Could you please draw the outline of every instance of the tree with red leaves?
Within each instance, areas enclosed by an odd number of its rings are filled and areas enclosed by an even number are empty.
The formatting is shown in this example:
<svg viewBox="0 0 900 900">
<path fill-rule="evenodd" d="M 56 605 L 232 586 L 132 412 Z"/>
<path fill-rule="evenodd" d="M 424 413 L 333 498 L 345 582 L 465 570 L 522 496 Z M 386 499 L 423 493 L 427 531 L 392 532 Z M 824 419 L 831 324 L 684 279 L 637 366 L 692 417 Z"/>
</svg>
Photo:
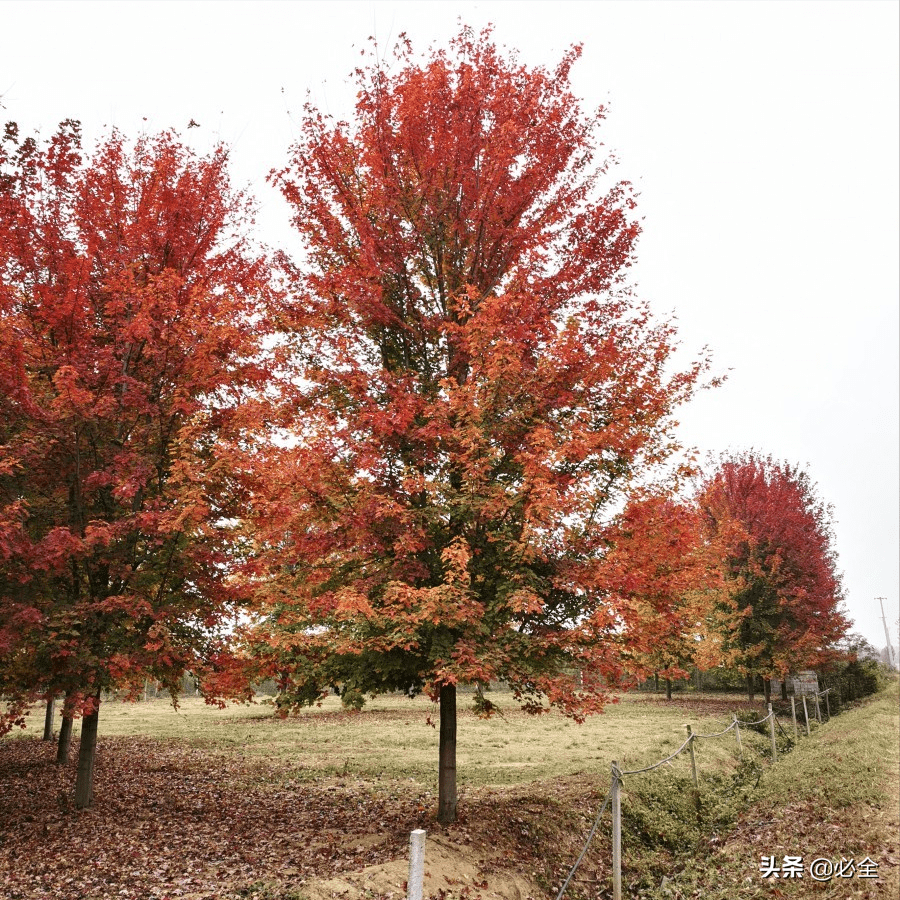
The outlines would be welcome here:
<svg viewBox="0 0 900 900">
<path fill-rule="evenodd" d="M 283 708 L 315 702 L 329 685 L 338 685 L 346 703 L 360 704 L 368 693 L 426 690 L 440 704 L 439 819 L 450 823 L 456 816 L 456 685 L 504 680 L 527 711 L 540 712 L 548 702 L 576 719 L 601 710 L 609 682 L 620 674 L 622 615 L 599 579 L 606 519 L 625 488 L 673 452 L 671 412 L 696 389 L 705 362 L 671 373 L 674 327 L 655 322 L 625 284 L 639 230 L 628 184 L 611 182 L 596 137 L 602 114 L 587 116 L 569 90 L 569 73 L 580 52 L 572 48 L 553 71 L 527 67 L 495 48 L 490 35 L 463 28 L 450 45 L 417 63 L 405 42 L 392 69 L 378 63 L 357 71 L 358 97 L 353 123 L 336 122 L 307 106 L 292 164 L 277 176 L 307 250 L 295 287 L 293 330 L 303 362 L 294 400 L 296 444 L 276 453 L 271 472 L 279 487 L 258 510 L 273 579 L 264 587 L 255 658 L 279 678 Z M 479 711 L 490 713 L 490 701 L 476 694 Z"/>
<path fill-rule="evenodd" d="M 235 520 L 243 501 L 238 475 L 246 435 L 256 427 L 258 399 L 269 375 L 260 344 L 266 325 L 269 267 L 262 255 L 250 253 L 242 237 L 251 212 L 245 198 L 229 189 L 225 148 L 200 157 L 169 134 L 141 138 L 131 147 L 115 132 L 88 157 L 82 150 L 79 123 L 67 120 L 48 142 L 20 138 L 15 125 L 7 125 L 0 158 L 0 641 L 0 693 L 11 699 L 6 728 L 36 696 L 66 696 L 65 716 L 84 715 L 76 796 L 77 806 L 90 805 L 98 709 L 103 692 L 118 690 L 135 696 L 148 676 L 165 684 L 175 697 L 183 673 L 213 653 L 235 592 L 230 573 Z"/>
<path fill-rule="evenodd" d="M 711 544 L 704 537 L 699 511 L 694 503 L 677 499 L 676 492 L 645 491 L 632 498 L 607 532 L 609 547 L 604 556 L 601 570 L 604 584 L 619 606 L 626 629 L 624 636 L 626 667 L 634 675 L 644 679 L 651 674 L 665 679 L 667 699 L 671 700 L 672 679 L 684 677 L 702 649 L 703 626 L 711 600 L 722 585 Z"/>
<path fill-rule="evenodd" d="M 770 679 L 827 660 L 849 625 L 841 610 L 843 594 L 833 542 L 831 509 L 820 500 L 808 475 L 799 468 L 752 452 L 724 458 L 715 472 L 701 485 L 699 502 L 708 536 L 722 545 L 721 568 L 729 589 L 721 593 L 709 623 L 719 640 L 724 659 L 747 677 L 748 695 L 752 702 L 754 676 L 763 677 L 767 702 L 770 696 Z"/>
</svg>

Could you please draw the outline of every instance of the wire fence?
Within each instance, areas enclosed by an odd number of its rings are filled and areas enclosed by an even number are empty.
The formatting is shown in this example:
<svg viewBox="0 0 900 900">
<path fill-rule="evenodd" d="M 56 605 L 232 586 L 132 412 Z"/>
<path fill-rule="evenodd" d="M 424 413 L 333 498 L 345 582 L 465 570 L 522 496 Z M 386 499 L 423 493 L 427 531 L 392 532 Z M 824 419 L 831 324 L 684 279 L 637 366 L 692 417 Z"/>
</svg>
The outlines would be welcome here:
<svg viewBox="0 0 900 900">
<path fill-rule="evenodd" d="M 775 730 L 776 725 L 786 737 L 790 736 L 773 711 L 772 703 L 768 703 L 768 715 L 756 721 L 742 721 L 734 713 L 732 723 L 721 731 L 705 734 L 694 732 L 690 724 L 686 725 L 688 736 L 682 745 L 669 756 L 653 764 L 634 770 L 621 770 L 616 760 L 611 761 L 611 785 L 592 826 L 579 856 L 559 890 L 555 900 L 561 900 L 579 866 L 582 862 L 599 827 L 602 817 L 609 805 L 612 810 L 611 816 L 613 900 L 622 900 L 621 787 L 624 778 L 649 772 L 669 763 L 685 751 L 690 754 L 693 786 L 699 790 L 699 782 L 693 745 L 697 740 L 717 738 L 734 731 L 738 752 L 742 756 L 741 728 L 752 728 L 768 723 L 768 734 L 773 765 L 777 761 L 778 755 Z M 831 719 L 829 689 L 813 694 L 815 706 L 814 716 L 820 725 L 823 721 L 820 698 L 825 698 L 825 714 Z M 810 736 L 810 711 L 807 705 L 807 694 L 802 695 L 803 719 L 807 736 Z M 792 696 L 791 701 L 792 722 L 795 742 L 799 739 L 796 700 Z"/>
</svg>

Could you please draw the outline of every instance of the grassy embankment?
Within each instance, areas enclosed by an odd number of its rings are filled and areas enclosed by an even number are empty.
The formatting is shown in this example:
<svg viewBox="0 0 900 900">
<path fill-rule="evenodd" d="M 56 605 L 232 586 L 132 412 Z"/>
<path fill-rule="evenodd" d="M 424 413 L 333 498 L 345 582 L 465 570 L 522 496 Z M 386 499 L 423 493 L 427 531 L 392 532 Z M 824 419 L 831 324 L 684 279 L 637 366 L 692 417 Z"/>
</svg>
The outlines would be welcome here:
<svg viewBox="0 0 900 900">
<path fill-rule="evenodd" d="M 645 894 L 654 898 L 703 898 L 707 900 L 756 900 L 760 898 L 881 898 L 895 900 L 900 894 L 900 714 L 898 710 L 898 685 L 896 678 L 876 696 L 816 729 L 808 740 L 803 734 L 796 748 L 782 758 L 777 766 L 764 768 L 734 828 L 699 843 L 695 857 L 662 888 Z M 835 863 L 843 859 L 858 862 L 868 858 L 878 863 L 877 878 L 839 877 L 818 881 L 810 877 L 809 864 L 820 857 Z M 779 865 L 785 856 L 801 856 L 805 865 L 804 878 L 762 879 L 760 864 L 762 856 L 774 857 Z"/>
</svg>

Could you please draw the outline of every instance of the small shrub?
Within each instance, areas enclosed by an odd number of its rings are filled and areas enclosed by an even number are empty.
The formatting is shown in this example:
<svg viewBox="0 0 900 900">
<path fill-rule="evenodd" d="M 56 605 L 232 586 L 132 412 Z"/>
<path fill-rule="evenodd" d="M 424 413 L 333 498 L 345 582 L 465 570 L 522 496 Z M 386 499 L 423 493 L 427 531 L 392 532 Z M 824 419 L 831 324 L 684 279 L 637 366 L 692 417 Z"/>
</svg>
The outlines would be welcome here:
<svg viewBox="0 0 900 900">
<path fill-rule="evenodd" d="M 673 852 L 692 849 L 699 839 L 697 824 L 697 809 L 694 799 L 694 789 L 690 778 L 674 777 L 669 773 L 654 772 L 644 776 L 629 776 L 622 783 L 627 792 L 627 802 L 623 802 L 623 830 L 627 836 L 649 848 L 665 847 Z"/>
</svg>

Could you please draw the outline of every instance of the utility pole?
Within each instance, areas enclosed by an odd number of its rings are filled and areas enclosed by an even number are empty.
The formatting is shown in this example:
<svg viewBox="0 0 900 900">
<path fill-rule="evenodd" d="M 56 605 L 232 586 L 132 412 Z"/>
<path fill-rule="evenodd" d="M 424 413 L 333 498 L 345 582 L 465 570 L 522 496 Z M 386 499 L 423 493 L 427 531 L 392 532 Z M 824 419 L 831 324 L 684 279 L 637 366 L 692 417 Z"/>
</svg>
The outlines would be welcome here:
<svg viewBox="0 0 900 900">
<path fill-rule="evenodd" d="M 883 607 L 883 597 L 876 597 L 880 604 L 887 645 L 888 655 L 888 661 L 889 667 L 893 670 L 895 667 L 894 654 L 889 631 Z"/>
</svg>

